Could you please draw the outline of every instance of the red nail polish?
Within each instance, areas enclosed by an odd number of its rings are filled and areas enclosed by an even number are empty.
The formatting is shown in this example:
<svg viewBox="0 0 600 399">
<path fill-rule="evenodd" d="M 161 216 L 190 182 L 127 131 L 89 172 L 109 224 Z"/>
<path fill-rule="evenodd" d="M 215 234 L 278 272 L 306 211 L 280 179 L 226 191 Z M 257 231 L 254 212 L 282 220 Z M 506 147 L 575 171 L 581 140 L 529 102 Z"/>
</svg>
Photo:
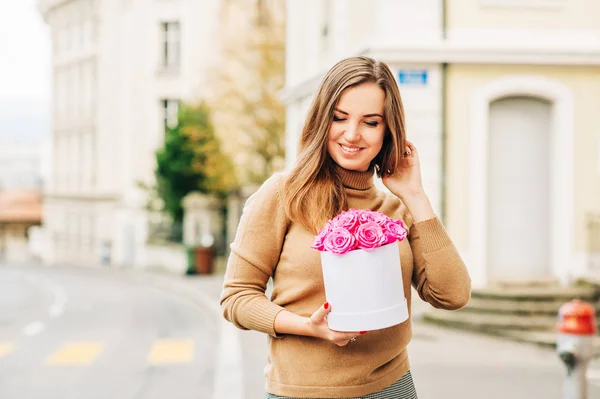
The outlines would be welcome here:
<svg viewBox="0 0 600 399">
<path fill-rule="evenodd" d="M 329 304 L 327 301 L 324 305 L 324 308 L 327 309 L 328 309 L 329 305 Z"/>
<path fill-rule="evenodd" d="M 367 333 L 367 331 L 361 331 L 360 334 L 363 335 Z"/>
</svg>

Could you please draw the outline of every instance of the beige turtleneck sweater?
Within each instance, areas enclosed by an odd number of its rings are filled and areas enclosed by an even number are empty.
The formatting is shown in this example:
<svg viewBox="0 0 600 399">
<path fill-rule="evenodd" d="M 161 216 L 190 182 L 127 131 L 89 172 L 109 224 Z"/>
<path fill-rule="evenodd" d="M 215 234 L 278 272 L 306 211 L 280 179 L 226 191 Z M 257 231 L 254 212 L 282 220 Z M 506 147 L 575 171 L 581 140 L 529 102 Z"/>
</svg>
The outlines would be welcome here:
<svg viewBox="0 0 600 399">
<path fill-rule="evenodd" d="M 410 369 L 406 349 L 412 334 L 410 319 L 396 326 L 370 332 L 344 347 L 316 338 L 292 335 L 277 335 L 274 329 L 274 321 L 278 313 L 284 309 L 308 317 L 326 302 L 319 252 L 311 247 L 315 236 L 304 228 L 289 221 L 284 210 L 281 193 L 285 176 L 278 173 L 270 178 L 247 201 L 229 257 L 221 300 L 225 318 L 241 329 L 251 329 L 269 334 L 268 364 L 265 369 L 267 391 L 276 395 L 301 398 L 347 398 L 361 396 L 381 390 L 397 381 Z M 421 298 L 437 308 L 456 309 L 465 306 L 470 297 L 470 279 L 465 265 L 438 218 L 433 218 L 415 224 L 405 205 L 397 197 L 377 190 L 373 181 L 373 171 L 355 172 L 339 168 L 350 208 L 374 210 L 404 221 L 408 229 L 408 239 L 399 242 L 405 295 L 410 309 L 411 281 Z M 264 295 L 269 277 L 273 277 L 273 291 L 270 299 Z"/>
</svg>

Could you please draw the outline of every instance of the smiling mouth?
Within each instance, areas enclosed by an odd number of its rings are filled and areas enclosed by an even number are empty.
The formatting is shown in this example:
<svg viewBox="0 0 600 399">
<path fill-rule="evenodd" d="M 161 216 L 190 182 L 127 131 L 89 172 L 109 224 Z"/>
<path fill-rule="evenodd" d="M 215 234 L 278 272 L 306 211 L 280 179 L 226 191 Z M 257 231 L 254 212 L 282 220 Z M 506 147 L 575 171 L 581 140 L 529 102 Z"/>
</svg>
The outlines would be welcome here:
<svg viewBox="0 0 600 399">
<path fill-rule="evenodd" d="M 351 154 L 355 154 L 361 151 L 362 149 L 363 148 L 357 147 L 348 147 L 344 145 L 340 144 L 339 144 L 342 150 L 346 153 Z"/>
</svg>

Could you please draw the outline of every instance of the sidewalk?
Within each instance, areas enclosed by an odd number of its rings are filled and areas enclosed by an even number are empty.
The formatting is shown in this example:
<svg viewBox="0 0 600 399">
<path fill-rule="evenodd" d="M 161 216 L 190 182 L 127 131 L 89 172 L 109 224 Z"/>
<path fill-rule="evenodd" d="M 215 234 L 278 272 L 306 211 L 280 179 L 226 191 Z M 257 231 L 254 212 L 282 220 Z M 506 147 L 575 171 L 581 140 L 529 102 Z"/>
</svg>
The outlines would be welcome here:
<svg viewBox="0 0 600 399">
<path fill-rule="evenodd" d="M 260 399 L 264 397 L 265 393 L 265 377 L 263 371 L 267 361 L 267 336 L 261 333 L 254 331 L 243 331 L 233 327 L 234 330 L 239 340 L 240 352 L 240 357 L 237 361 L 241 362 L 241 379 L 243 396 L 237 397 L 231 395 L 228 387 L 218 388 L 220 391 L 211 399 Z M 217 306 L 219 302 L 223 280 L 223 275 L 213 275 L 211 276 L 187 276 L 186 279 L 195 287 L 214 300 Z M 221 321 L 231 326 L 233 326 L 228 322 L 219 314 Z"/>
<path fill-rule="evenodd" d="M 479 334 L 431 325 L 420 321 L 420 315 L 429 308 L 429 304 L 423 303 L 413 291 L 413 339 L 409 346 L 411 368 L 420 399 L 433 399 L 443 397 L 447 399 L 504 399 L 508 397 L 515 399 L 543 398 L 548 399 L 562 399 L 562 385 L 565 373 L 564 368 L 553 350 L 532 345 L 519 343 Z M 262 398 L 264 394 L 264 380 L 263 369 L 266 362 L 266 336 L 257 332 L 237 330 L 240 347 L 244 399 Z M 184 278 L 198 290 L 218 303 L 223 279 L 221 275 L 204 277 L 190 276 Z M 600 362 L 596 361 L 590 367 L 589 398 L 600 397 Z"/>
</svg>

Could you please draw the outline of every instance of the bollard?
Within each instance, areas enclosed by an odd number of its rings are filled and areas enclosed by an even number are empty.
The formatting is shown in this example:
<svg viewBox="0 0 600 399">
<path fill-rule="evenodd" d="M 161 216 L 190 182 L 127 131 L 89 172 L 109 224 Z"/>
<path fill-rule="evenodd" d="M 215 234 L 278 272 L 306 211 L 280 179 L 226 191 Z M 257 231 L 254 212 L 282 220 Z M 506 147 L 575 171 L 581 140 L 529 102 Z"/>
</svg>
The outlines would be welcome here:
<svg viewBox="0 0 600 399">
<path fill-rule="evenodd" d="M 561 305 L 558 313 L 556 350 L 559 356 L 566 366 L 567 370 L 563 388 L 563 399 L 587 399 L 587 384 L 586 375 L 588 363 L 593 358 L 593 341 L 596 331 L 595 308 L 590 304 L 577 299 Z"/>
</svg>

